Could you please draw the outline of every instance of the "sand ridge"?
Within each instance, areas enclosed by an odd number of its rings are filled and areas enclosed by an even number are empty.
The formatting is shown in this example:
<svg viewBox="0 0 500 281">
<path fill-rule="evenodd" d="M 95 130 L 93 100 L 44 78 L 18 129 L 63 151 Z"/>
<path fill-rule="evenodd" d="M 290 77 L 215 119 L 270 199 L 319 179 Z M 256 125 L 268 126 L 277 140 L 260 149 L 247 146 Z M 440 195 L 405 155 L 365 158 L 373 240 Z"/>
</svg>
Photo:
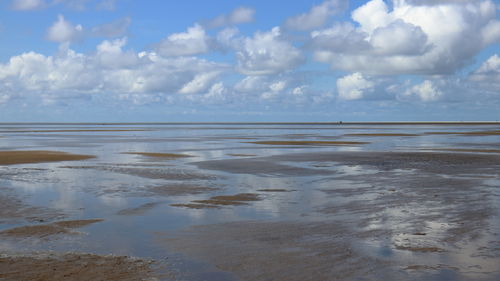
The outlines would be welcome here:
<svg viewBox="0 0 500 281">
<path fill-rule="evenodd" d="M 48 162 L 71 161 L 85 160 L 95 158 L 95 156 L 89 155 L 72 154 L 64 152 L 56 151 L 30 150 L 19 150 L 17 151 L 0 151 L 0 165 L 12 165 L 16 164 L 39 163 Z"/>
</svg>

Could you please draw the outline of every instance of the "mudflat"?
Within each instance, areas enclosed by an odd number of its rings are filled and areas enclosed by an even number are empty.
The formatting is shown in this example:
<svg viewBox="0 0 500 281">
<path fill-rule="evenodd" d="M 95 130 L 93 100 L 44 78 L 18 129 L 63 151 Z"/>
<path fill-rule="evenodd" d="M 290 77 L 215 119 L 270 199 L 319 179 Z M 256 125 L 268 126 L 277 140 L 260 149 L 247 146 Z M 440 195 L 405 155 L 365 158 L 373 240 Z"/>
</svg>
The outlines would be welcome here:
<svg viewBox="0 0 500 281">
<path fill-rule="evenodd" d="M 28 255 L 10 255 L 0 254 L 0 280 L 26 280 L 49 281 L 86 280 L 114 280 L 118 281 L 157 280 L 151 270 L 151 261 L 140 259 L 134 259 L 124 256 L 103 255 L 72 253 L 63 254 L 53 253 L 36 253 Z"/>
<path fill-rule="evenodd" d="M 186 280 L 190 281 L 319 280 L 473 280 L 500 281 L 500 202 L 498 197 L 500 164 L 498 124 L 382 124 L 231 124 L 211 124 L 87 125 L 83 128 L 72 124 L 46 125 L 24 124 L 0 126 L 0 195 L 0 280 Z"/>
<path fill-rule="evenodd" d="M 70 161 L 86 160 L 87 159 L 95 158 L 95 156 L 89 155 L 72 154 L 64 152 L 56 151 L 40 151 L 34 150 L 30 151 L 26 150 L 27 151 L 0 151 L 0 165 L 12 165 L 16 164 L 37 163 L 49 162 Z"/>
</svg>

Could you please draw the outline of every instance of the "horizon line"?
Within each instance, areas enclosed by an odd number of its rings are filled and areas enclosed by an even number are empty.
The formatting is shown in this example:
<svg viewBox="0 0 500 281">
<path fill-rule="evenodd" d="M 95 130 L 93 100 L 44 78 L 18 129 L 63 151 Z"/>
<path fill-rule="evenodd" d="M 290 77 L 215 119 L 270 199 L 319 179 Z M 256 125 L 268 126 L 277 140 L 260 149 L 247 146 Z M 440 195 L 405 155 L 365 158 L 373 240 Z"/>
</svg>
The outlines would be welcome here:
<svg viewBox="0 0 500 281">
<path fill-rule="evenodd" d="M 0 122 L 0 125 L 100 125 L 104 126 L 111 125 L 435 125 L 494 125 L 500 124 L 500 121 L 331 121 L 309 122 L 285 122 L 267 121 L 265 122 Z"/>
</svg>

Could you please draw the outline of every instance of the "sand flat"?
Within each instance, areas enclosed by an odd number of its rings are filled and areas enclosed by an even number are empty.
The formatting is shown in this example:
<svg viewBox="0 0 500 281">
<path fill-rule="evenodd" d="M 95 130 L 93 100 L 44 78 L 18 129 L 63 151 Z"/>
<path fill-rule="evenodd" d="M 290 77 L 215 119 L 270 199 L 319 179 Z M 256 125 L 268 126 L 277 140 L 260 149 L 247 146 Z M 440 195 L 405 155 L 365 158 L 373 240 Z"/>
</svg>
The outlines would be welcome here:
<svg viewBox="0 0 500 281">
<path fill-rule="evenodd" d="M 103 219 L 91 219 L 87 220 L 72 220 L 60 221 L 49 224 L 42 224 L 17 227 L 5 230 L 0 232 L 0 236 L 8 237 L 23 238 L 33 238 L 35 237 L 40 238 L 44 238 L 60 234 L 74 234 L 73 229 L 83 227 L 95 223 L 103 221 Z"/>
<path fill-rule="evenodd" d="M 45 253 L 39 253 L 35 254 L 13 255 L 0 254 L 0 280 L 26 280 L 49 281 L 86 280 L 107 280 L 124 281 L 147 280 L 157 280 L 153 278 L 152 262 L 147 260 L 130 258 L 131 257 L 107 255 L 106 256 L 83 253 L 69 253 L 65 254 Z"/>
<path fill-rule="evenodd" d="M 12 165 L 16 164 L 39 163 L 48 162 L 71 161 L 85 160 L 88 159 L 94 158 L 96 157 L 91 155 L 87 155 L 73 154 L 64 152 L 56 151 L 29 150 L 17 151 L 0 151 L 0 165 Z"/>
</svg>

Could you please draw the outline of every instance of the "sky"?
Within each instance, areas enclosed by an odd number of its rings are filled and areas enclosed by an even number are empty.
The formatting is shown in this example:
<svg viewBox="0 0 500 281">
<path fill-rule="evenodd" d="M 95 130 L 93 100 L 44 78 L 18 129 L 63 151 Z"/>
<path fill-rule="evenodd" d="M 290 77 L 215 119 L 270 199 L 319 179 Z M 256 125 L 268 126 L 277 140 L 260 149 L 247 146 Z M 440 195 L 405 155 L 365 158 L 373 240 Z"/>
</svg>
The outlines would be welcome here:
<svg viewBox="0 0 500 281">
<path fill-rule="evenodd" d="M 313 122 L 346 121 L 496 121 L 500 119 L 500 0 L 485 0 L 308 0 L 283 1 L 279 0 L 187 0 L 179 1 L 143 0 L 0 0 L 0 122 Z"/>
</svg>

